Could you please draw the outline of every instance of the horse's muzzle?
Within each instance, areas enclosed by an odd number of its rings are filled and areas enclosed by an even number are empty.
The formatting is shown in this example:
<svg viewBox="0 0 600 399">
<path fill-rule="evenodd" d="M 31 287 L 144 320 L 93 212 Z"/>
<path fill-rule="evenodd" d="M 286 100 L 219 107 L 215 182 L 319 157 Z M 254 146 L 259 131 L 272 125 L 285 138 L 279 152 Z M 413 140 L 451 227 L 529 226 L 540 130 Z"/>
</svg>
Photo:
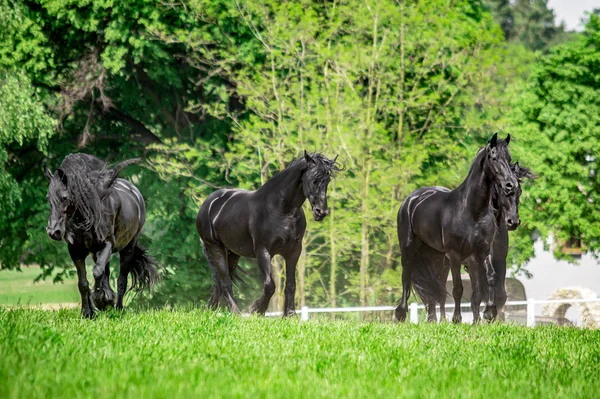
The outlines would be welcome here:
<svg viewBox="0 0 600 399">
<path fill-rule="evenodd" d="M 63 231 L 62 231 L 59 229 L 53 229 L 47 228 L 47 233 L 51 239 L 59 241 L 61 241 L 64 235 Z"/>
<path fill-rule="evenodd" d="M 326 209 L 327 210 L 321 210 L 320 208 L 316 207 L 314 207 L 313 210 L 313 217 L 315 221 L 322 221 L 329 213 L 330 212 Z"/>
<path fill-rule="evenodd" d="M 506 220 L 507 229 L 513 231 L 511 230 L 515 230 L 520 224 L 520 219 L 512 220 L 514 219 L 508 218 Z"/>
</svg>

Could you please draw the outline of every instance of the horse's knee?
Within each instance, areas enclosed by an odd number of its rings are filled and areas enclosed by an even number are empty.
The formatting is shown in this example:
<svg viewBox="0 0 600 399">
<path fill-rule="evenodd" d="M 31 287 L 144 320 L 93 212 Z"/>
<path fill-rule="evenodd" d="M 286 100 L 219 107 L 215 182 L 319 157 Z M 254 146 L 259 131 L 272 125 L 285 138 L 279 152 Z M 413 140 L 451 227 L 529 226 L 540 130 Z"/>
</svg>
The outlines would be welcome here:
<svg viewBox="0 0 600 399">
<path fill-rule="evenodd" d="M 85 293 L 89 292 L 89 284 L 86 278 L 78 281 L 78 286 L 80 293 Z"/>
</svg>

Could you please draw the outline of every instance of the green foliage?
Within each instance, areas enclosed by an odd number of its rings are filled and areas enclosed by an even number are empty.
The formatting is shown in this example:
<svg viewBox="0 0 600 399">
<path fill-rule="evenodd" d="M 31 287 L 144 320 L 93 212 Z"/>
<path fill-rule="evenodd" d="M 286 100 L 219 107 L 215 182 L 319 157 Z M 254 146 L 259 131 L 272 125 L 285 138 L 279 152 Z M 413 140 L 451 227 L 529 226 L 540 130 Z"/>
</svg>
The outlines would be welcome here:
<svg viewBox="0 0 600 399">
<path fill-rule="evenodd" d="M 566 32 L 563 25 L 556 25 L 554 13 L 552 9 L 548 7 L 548 0 L 518 0 L 514 1 L 506 0 L 485 0 L 484 3 L 493 15 L 495 20 L 500 26 L 508 43 L 518 44 L 522 45 L 531 50 L 546 50 L 553 45 L 570 40 L 573 34 Z"/>
<path fill-rule="evenodd" d="M 600 249 L 600 215 L 597 210 L 599 197 L 597 148 L 600 144 L 600 76 L 598 70 L 600 63 L 600 21 L 598 16 L 592 15 L 584 33 L 578 40 L 553 48 L 547 56 L 541 57 L 533 73 L 530 86 L 520 101 L 514 121 L 519 135 L 519 151 L 540 176 L 531 189 L 531 196 L 536 200 L 529 202 L 523 213 L 530 226 L 538 229 L 543 235 L 554 234 L 562 241 L 572 237 L 581 238 L 594 253 Z"/>
<path fill-rule="evenodd" d="M 53 312 L 0 310 L 0 379 L 8 383 L 0 384 L 0 396 L 10 398 L 67 397 L 90 396 L 99 398 L 142 397 L 257 397 L 276 398 L 335 397 L 489 397 L 595 397 L 599 382 L 598 367 L 600 331 L 550 327 L 529 328 L 505 325 L 457 326 L 450 324 L 433 325 L 424 323 L 416 325 L 374 324 L 350 322 L 327 322 L 238 317 L 199 310 L 184 310 L 126 313 L 110 312 L 92 322 L 80 320 L 76 310 Z M 89 372 L 100 366 L 102 373 Z"/>
</svg>

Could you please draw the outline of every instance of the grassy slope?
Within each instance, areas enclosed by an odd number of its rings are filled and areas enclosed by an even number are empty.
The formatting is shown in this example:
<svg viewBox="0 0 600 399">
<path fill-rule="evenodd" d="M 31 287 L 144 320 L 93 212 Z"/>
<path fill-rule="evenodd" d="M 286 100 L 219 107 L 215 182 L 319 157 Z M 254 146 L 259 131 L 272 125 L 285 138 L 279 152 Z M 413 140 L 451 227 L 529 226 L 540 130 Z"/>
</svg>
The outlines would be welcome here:
<svg viewBox="0 0 600 399">
<path fill-rule="evenodd" d="M 94 321 L 80 320 L 76 310 L 49 312 L 37 310 L 0 310 L 0 397 L 220 397 L 523 397 L 598 397 L 600 393 L 600 331 L 547 327 L 533 329 L 503 325 L 480 326 L 371 324 L 351 322 L 301 322 L 297 320 L 242 318 L 199 310 L 111 313 L 104 314 Z"/>
<path fill-rule="evenodd" d="M 4 270 L 0 271 L 0 305 L 34 305 L 42 303 L 45 304 L 76 303 L 80 303 L 80 297 L 78 292 L 76 280 L 74 278 L 61 283 L 54 284 L 51 279 L 34 283 L 34 279 L 41 273 L 39 267 L 23 267 L 21 272 Z"/>
</svg>

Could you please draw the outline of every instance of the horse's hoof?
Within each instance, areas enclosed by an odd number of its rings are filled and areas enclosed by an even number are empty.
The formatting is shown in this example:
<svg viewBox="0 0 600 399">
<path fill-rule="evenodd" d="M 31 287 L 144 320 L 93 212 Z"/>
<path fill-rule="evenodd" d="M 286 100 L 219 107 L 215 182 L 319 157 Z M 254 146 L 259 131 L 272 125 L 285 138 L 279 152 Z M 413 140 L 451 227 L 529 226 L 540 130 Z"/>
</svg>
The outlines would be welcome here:
<svg viewBox="0 0 600 399">
<path fill-rule="evenodd" d="M 93 300 L 94 304 L 98 310 L 104 310 L 115 305 L 116 300 L 116 296 L 113 290 L 103 288 L 94 291 L 93 296 Z"/>
<path fill-rule="evenodd" d="M 483 317 L 486 321 L 491 322 L 495 320 L 497 315 L 497 311 L 495 307 L 489 307 L 484 310 Z"/>
<path fill-rule="evenodd" d="M 395 312 L 395 318 L 397 322 L 404 323 L 406 320 L 406 311 L 397 309 Z"/>
<path fill-rule="evenodd" d="M 96 314 L 96 312 L 92 309 L 82 309 L 82 318 L 91 320 L 95 318 Z"/>
<path fill-rule="evenodd" d="M 289 309 L 285 311 L 284 310 L 283 317 L 292 317 L 296 316 L 296 314 L 295 310 Z"/>
<path fill-rule="evenodd" d="M 462 322 L 462 316 L 460 315 L 454 315 L 452 318 L 452 322 L 455 324 L 461 324 Z"/>
</svg>

